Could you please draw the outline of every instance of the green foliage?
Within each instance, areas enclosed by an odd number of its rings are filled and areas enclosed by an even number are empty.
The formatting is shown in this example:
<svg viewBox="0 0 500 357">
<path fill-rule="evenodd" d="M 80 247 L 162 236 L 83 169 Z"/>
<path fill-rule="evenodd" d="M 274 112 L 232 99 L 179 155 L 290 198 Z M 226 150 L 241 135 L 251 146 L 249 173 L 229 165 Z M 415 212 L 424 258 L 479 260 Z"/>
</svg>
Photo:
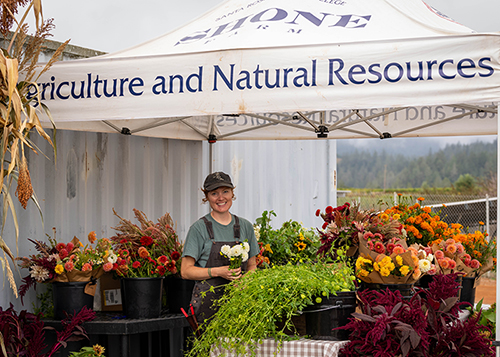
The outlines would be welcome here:
<svg viewBox="0 0 500 357">
<path fill-rule="evenodd" d="M 266 267 L 271 264 L 282 265 L 292 262 L 315 261 L 317 252 L 320 246 L 319 237 L 313 228 L 305 229 L 299 222 L 291 220 L 284 222 L 281 228 L 277 229 L 273 229 L 271 225 L 272 216 L 276 216 L 275 211 L 263 211 L 262 216 L 256 219 L 255 227 L 257 232 L 258 239 L 261 252 L 257 258 L 259 267 Z"/>
<path fill-rule="evenodd" d="M 45 287 L 45 291 L 36 294 L 37 299 L 36 303 L 33 301 L 33 310 L 36 315 L 41 314 L 44 318 L 48 319 L 52 319 L 54 316 L 54 311 L 52 291 L 52 284 L 41 284 Z"/>
<path fill-rule="evenodd" d="M 71 352 L 69 356 L 70 357 L 104 357 L 104 347 L 103 347 L 99 345 L 95 345 L 92 347 L 82 347 L 80 351 L 76 352 Z"/>
<path fill-rule="evenodd" d="M 466 174 L 464 175 L 460 175 L 458 179 L 455 181 L 454 185 L 456 189 L 458 192 L 467 193 L 474 193 L 476 190 L 476 182 L 475 178 L 471 175 L 470 174 Z"/>
<path fill-rule="evenodd" d="M 187 355 L 189 357 L 200 356 L 208 356 L 212 346 L 217 345 L 238 354 L 248 353 L 255 356 L 257 344 L 265 338 L 275 338 L 279 343 L 292 338 L 284 333 L 289 330 L 295 330 L 291 319 L 307 306 L 317 303 L 338 291 L 354 291 L 354 271 L 350 266 L 344 263 L 345 255 L 341 255 L 341 259 L 332 264 L 315 263 L 276 265 L 268 269 L 258 269 L 227 285 L 224 296 L 216 303 L 221 307 L 212 320 L 206 325 L 202 325 L 204 331 L 201 337 L 193 341 L 193 346 Z"/>
<path fill-rule="evenodd" d="M 469 318 L 474 318 L 478 313 L 480 316 L 478 323 L 479 324 L 486 327 L 490 330 L 489 338 L 494 341 L 496 337 L 496 303 L 493 303 L 488 309 L 483 309 L 483 298 L 476 304 L 475 308 L 467 307 L 467 309 L 470 313 Z"/>
</svg>

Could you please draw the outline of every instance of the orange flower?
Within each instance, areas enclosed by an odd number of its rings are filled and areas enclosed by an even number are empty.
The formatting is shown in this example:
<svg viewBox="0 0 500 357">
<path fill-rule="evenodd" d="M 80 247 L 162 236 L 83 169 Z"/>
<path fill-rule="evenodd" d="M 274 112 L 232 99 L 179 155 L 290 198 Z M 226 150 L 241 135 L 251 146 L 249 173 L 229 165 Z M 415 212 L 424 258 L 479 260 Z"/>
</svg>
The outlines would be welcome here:
<svg viewBox="0 0 500 357">
<path fill-rule="evenodd" d="M 95 242 L 97 238 L 96 239 L 96 235 L 95 231 L 91 231 L 88 235 L 88 239 L 91 244 L 95 244 L 93 243 Z"/>
<path fill-rule="evenodd" d="M 149 257 L 149 253 L 145 247 L 141 246 L 138 250 L 138 253 L 141 258 L 145 258 Z"/>
</svg>

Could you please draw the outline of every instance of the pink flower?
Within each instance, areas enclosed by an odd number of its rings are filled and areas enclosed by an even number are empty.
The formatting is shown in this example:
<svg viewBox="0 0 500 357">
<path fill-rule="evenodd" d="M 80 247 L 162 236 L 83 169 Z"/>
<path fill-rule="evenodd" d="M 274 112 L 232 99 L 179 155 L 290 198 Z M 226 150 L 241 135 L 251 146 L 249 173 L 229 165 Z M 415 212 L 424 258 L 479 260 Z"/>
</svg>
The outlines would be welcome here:
<svg viewBox="0 0 500 357">
<path fill-rule="evenodd" d="M 369 250 L 373 251 L 374 250 L 374 246 L 372 241 L 370 240 L 367 241 L 367 245 L 369 249 Z"/>
<path fill-rule="evenodd" d="M 71 272 L 74 268 L 74 263 L 71 261 L 69 261 L 65 263 L 64 267 L 66 271 Z"/>
<path fill-rule="evenodd" d="M 70 243 L 67 243 L 66 248 L 68 252 L 72 252 L 73 248 L 74 248 L 74 244 L 72 242 L 68 242 Z"/>
<path fill-rule="evenodd" d="M 103 269 L 105 272 L 109 272 L 109 271 L 113 270 L 113 263 L 109 262 L 108 262 L 103 265 Z"/>
<path fill-rule="evenodd" d="M 459 254 L 463 254 L 465 251 L 465 249 L 461 243 L 457 243 L 456 245 L 457 249 L 457 253 Z"/>
<path fill-rule="evenodd" d="M 366 240 L 370 240 L 369 239 L 374 237 L 374 234 L 371 232 L 366 232 L 363 234 L 363 238 Z"/>
<path fill-rule="evenodd" d="M 378 233 L 376 233 L 375 232 L 374 237 L 379 239 L 382 240 L 383 238 L 382 234 Z"/>
<path fill-rule="evenodd" d="M 395 244 L 393 243 L 388 243 L 387 246 L 387 252 L 390 254 L 392 254 L 395 247 Z"/>
<path fill-rule="evenodd" d="M 470 255 L 469 254 L 465 254 L 462 258 L 463 262 L 468 266 L 470 265 L 472 259 Z"/>
<path fill-rule="evenodd" d="M 449 261 L 447 259 L 443 258 L 437 260 L 440 267 L 444 269 L 448 269 L 449 267 Z"/>
<path fill-rule="evenodd" d="M 450 238 L 445 241 L 445 245 L 454 245 L 456 243 L 454 239 Z"/>
<path fill-rule="evenodd" d="M 439 260 L 439 259 L 443 259 L 444 257 L 444 252 L 440 250 L 436 251 L 434 254 L 435 258 Z"/>
<path fill-rule="evenodd" d="M 454 242 L 453 244 L 446 246 L 446 252 L 450 254 L 454 254 L 457 250 L 457 248 Z"/>
<path fill-rule="evenodd" d="M 86 271 L 91 271 L 92 269 L 92 267 L 90 263 L 86 263 L 82 266 L 82 270 L 83 272 Z"/>
<path fill-rule="evenodd" d="M 431 267 L 427 272 L 428 275 L 435 275 L 437 272 L 436 266 L 433 264 L 431 264 Z"/>
<path fill-rule="evenodd" d="M 479 261 L 476 259 L 472 259 L 470 263 L 470 267 L 474 269 L 478 269 L 481 265 Z"/>
<path fill-rule="evenodd" d="M 425 247 L 424 250 L 426 254 L 426 255 L 433 254 L 432 250 L 433 249 L 429 247 Z"/>
<path fill-rule="evenodd" d="M 400 245 L 395 245 L 394 249 L 393 250 L 393 254 L 395 254 L 399 255 L 405 253 L 405 249 Z"/>
<path fill-rule="evenodd" d="M 449 269 L 455 269 L 456 267 L 456 261 L 453 260 L 448 258 L 449 259 L 448 261 L 449 265 Z"/>
</svg>

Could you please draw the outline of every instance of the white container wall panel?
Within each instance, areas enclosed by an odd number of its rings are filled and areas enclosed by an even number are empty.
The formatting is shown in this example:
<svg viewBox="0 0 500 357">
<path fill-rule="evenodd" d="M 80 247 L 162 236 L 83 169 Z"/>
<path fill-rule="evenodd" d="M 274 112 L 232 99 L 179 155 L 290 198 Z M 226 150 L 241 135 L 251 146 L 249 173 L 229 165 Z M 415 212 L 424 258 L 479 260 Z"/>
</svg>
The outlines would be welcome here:
<svg viewBox="0 0 500 357">
<path fill-rule="evenodd" d="M 14 196 L 19 224 L 19 253 L 16 252 L 15 234 L 11 214 L 7 218 L 7 224 L 3 237 L 16 256 L 25 256 L 37 253 L 28 238 L 47 241 L 46 234 L 52 235 L 52 227 L 56 228 L 58 241 L 69 242 L 75 235 L 86 244 L 89 231 L 96 231 L 98 238 L 112 236 L 115 231 L 111 228 L 118 225 L 119 219 L 113 215 L 113 207 L 119 215 L 136 223 L 132 209 L 136 208 L 144 212 L 150 220 L 155 221 L 168 211 L 171 215 L 180 238 L 184 239 L 190 225 L 208 210 L 201 203 L 202 195 L 200 188 L 207 171 L 207 157 L 201 142 L 128 136 L 120 134 L 108 134 L 57 130 L 57 163 L 51 146 L 34 134 L 32 138 L 48 159 L 41 154 L 28 153 L 29 168 L 34 189 L 43 212 L 43 221 L 34 203 L 30 201 L 25 211 Z M 24 306 L 14 296 L 5 278 L 2 274 L 3 286 L 0 295 L 0 306 L 6 309 L 11 301 L 17 310 L 30 309 L 37 296 L 32 289 L 24 300 Z M 14 272 L 17 286 L 28 272 L 20 269 Z"/>
<path fill-rule="evenodd" d="M 321 218 L 314 215 L 317 209 L 324 210 L 327 205 L 336 205 L 335 173 L 336 169 L 336 140 L 311 140 L 309 141 L 225 141 L 212 144 L 214 153 L 212 165 L 214 171 L 223 171 L 230 174 L 236 187 L 235 192 L 236 199 L 233 204 L 232 212 L 245 218 L 254 223 L 256 219 L 261 216 L 263 211 L 273 210 L 277 216 L 273 218 L 271 223 L 273 228 L 280 228 L 282 223 L 291 219 L 300 222 L 306 227 L 321 227 L 323 222 Z"/>
</svg>

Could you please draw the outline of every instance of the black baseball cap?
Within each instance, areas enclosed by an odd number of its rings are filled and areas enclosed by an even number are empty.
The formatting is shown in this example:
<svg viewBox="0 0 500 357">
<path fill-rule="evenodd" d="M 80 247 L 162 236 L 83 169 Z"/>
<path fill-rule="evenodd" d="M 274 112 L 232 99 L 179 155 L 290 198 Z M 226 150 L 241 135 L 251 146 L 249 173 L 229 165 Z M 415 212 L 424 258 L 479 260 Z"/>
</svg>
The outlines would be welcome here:
<svg viewBox="0 0 500 357">
<path fill-rule="evenodd" d="M 204 182 L 203 187 L 205 191 L 212 191 L 220 187 L 227 187 L 234 188 L 230 176 L 223 172 L 216 172 L 209 174 L 206 178 Z"/>
</svg>

